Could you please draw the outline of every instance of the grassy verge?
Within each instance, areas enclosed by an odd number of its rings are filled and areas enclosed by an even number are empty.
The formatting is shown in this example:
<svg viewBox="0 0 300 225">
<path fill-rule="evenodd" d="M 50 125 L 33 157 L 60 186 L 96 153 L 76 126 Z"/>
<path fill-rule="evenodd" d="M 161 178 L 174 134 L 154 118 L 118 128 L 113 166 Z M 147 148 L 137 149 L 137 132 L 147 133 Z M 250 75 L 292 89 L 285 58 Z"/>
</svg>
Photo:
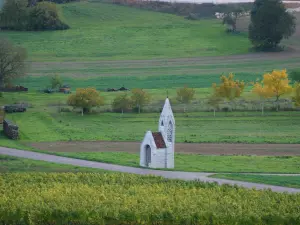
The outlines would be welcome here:
<svg viewBox="0 0 300 225">
<path fill-rule="evenodd" d="M 295 188 L 300 188 L 300 176 L 287 176 L 267 175 L 261 175 L 243 174 L 215 174 L 217 175 L 213 175 L 210 177 L 228 179 L 233 180 L 244 181 L 257 183 L 261 183 L 279 186 L 283 186 Z"/>
<path fill-rule="evenodd" d="M 300 165 L 299 167 L 300 157 L 282 157 L 248 156 L 211 156 L 192 154 L 175 154 L 175 170 L 179 171 L 202 172 L 230 172 L 237 173 L 241 172 L 260 173 L 300 173 Z M 76 152 L 57 152 L 51 154 L 88 160 L 122 165 L 135 167 L 139 167 L 139 155 L 137 154 L 121 152 Z"/>
<path fill-rule="evenodd" d="M 25 113 L 7 114 L 7 118 L 12 119 L 19 126 L 21 141 L 31 142 L 52 141 L 86 140 L 131 141 L 141 141 L 146 131 L 149 130 L 155 131 L 157 128 L 159 113 L 127 114 L 123 115 L 115 113 L 104 113 L 87 115 L 83 116 L 73 113 L 58 113 L 51 110 L 47 112 L 47 108 L 38 107 L 38 110 L 30 109 Z M 258 116 L 260 112 L 250 113 L 217 113 L 217 117 L 213 117 L 212 113 L 208 112 L 200 113 L 175 113 L 176 125 L 176 142 L 213 143 L 299 143 L 299 139 L 297 133 L 300 126 L 300 116 L 298 112 L 288 112 L 272 113 L 267 116 Z"/>
<path fill-rule="evenodd" d="M 86 168 L 68 165 L 58 164 L 47 162 L 35 160 L 26 159 L 8 156 L 2 155 L 0 155 L 0 173 L 15 172 L 102 172 L 102 170 L 99 170 L 90 168 Z"/>
</svg>

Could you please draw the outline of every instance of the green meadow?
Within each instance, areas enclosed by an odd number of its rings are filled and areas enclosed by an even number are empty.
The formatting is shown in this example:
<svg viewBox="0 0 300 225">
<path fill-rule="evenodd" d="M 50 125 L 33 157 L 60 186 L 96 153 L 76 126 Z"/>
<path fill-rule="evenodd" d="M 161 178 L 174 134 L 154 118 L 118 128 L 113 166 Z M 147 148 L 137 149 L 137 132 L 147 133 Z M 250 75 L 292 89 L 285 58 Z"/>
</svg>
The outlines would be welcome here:
<svg viewBox="0 0 300 225">
<path fill-rule="evenodd" d="M 249 41 L 242 35 L 233 36 L 225 33 L 222 24 L 216 20 L 188 21 L 182 17 L 166 14 L 152 12 L 114 5 L 97 2 L 81 2 L 61 5 L 58 6 L 63 19 L 71 28 L 71 30 L 50 32 L 5 32 L 0 34 L 1 37 L 6 37 L 27 48 L 30 54 L 30 59 L 38 61 L 50 61 L 105 59 L 135 59 L 165 57 L 170 58 L 210 55 L 220 55 L 244 53 L 248 51 L 249 45 Z"/>
<path fill-rule="evenodd" d="M 215 178 L 229 179 L 234 180 L 251 182 L 258 183 L 271 184 L 269 185 L 285 186 L 295 188 L 300 188 L 300 176 L 287 176 L 267 175 L 247 174 L 218 174 L 211 176 Z"/>
<path fill-rule="evenodd" d="M 156 113 L 140 113 L 142 114 L 129 113 L 124 115 L 116 113 L 93 113 L 89 115 L 82 116 L 78 113 L 72 112 L 67 112 L 57 113 L 57 107 L 38 106 L 30 108 L 24 113 L 7 114 L 6 117 L 16 122 L 20 129 L 20 136 L 22 141 L 34 142 L 47 141 L 90 140 L 129 141 L 141 141 L 146 130 L 156 130 L 159 116 L 159 108 Z M 197 112 L 193 113 L 175 113 L 176 121 L 176 142 L 213 143 L 299 143 L 299 136 L 300 116 L 298 112 L 270 112 L 265 116 L 260 116 L 260 112 L 249 112 L 245 113 L 241 112 L 234 113 L 218 112 L 214 118 L 212 112 Z"/>
</svg>

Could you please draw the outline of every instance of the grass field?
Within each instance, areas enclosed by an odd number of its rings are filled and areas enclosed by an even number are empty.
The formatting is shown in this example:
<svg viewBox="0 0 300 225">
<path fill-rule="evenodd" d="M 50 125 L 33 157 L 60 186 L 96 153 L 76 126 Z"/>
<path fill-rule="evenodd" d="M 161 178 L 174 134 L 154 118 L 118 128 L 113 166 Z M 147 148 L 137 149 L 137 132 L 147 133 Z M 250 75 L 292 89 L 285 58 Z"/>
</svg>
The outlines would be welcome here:
<svg viewBox="0 0 300 225">
<path fill-rule="evenodd" d="M 175 92 L 174 88 L 182 87 L 185 85 L 195 88 L 210 88 L 213 83 L 219 83 L 221 75 L 225 74 L 226 76 L 231 72 L 235 73 L 235 78 L 247 82 L 253 82 L 259 79 L 261 80 L 264 73 L 269 72 L 273 69 L 280 69 L 280 70 L 288 68 L 281 64 L 277 65 L 281 62 L 274 61 L 272 65 L 268 69 L 262 66 L 255 70 L 254 65 L 250 68 L 251 72 L 243 68 L 237 71 L 235 69 L 221 70 L 215 72 L 211 71 L 192 71 L 188 69 L 180 71 L 175 69 L 167 68 L 168 72 L 165 72 L 158 70 L 154 74 L 150 72 L 145 72 L 135 73 L 133 68 L 129 73 L 124 71 L 114 75 L 114 74 L 107 76 L 100 72 L 96 72 L 90 73 L 82 72 L 78 69 L 75 75 L 68 72 L 61 72 L 39 73 L 39 76 L 29 74 L 29 76 L 16 80 L 15 83 L 20 84 L 32 90 L 42 89 L 50 86 L 50 80 L 53 75 L 56 74 L 60 75 L 64 83 L 69 84 L 74 90 L 79 87 L 87 87 L 89 86 L 97 88 L 99 90 L 105 90 L 108 88 L 119 88 L 123 85 L 129 89 L 136 88 L 153 89 L 165 91 L 167 90 Z M 297 68 L 296 65 L 299 61 L 296 62 L 290 66 L 291 70 Z M 111 71 L 113 71 L 114 67 L 110 67 Z M 247 71 L 242 73 L 241 70 Z M 212 69 L 213 65 L 210 66 Z"/>
<path fill-rule="evenodd" d="M 119 88 L 123 85 L 130 89 L 134 88 L 155 89 L 166 91 L 166 89 L 175 92 L 174 88 L 178 87 L 182 87 L 185 85 L 196 88 L 206 88 L 211 87 L 212 83 L 219 82 L 222 73 L 206 74 L 185 74 L 184 72 L 180 75 L 164 75 L 163 71 L 158 73 L 161 75 L 150 75 L 146 73 L 140 73 L 140 76 L 127 76 L 125 72 L 123 75 L 117 76 L 106 76 L 100 73 L 96 73 L 95 72 L 96 76 L 91 76 L 87 73 L 82 73 L 77 77 L 70 77 L 64 73 L 59 73 L 59 72 L 55 74 L 61 75 L 63 82 L 68 84 L 74 89 L 80 87 L 87 87 L 89 86 L 97 88 L 99 90 L 105 90 L 108 88 Z M 47 73 L 40 76 L 30 76 L 20 79 L 15 82 L 16 84 L 20 84 L 34 90 L 42 89 L 50 85 L 49 81 L 55 73 Z M 236 78 L 247 82 L 254 81 L 262 76 L 263 73 L 257 73 L 237 73 Z"/>
<path fill-rule="evenodd" d="M 66 31 L 44 32 L 1 32 L 0 37 L 7 37 L 16 43 L 20 44 L 27 48 L 31 60 L 40 61 L 84 60 L 99 59 L 134 59 L 168 57 L 184 57 L 210 55 L 224 55 L 242 53 L 248 52 L 249 42 L 245 36 L 241 35 L 233 36 L 224 32 L 224 28 L 218 20 L 189 21 L 177 16 L 166 14 L 152 12 L 114 5 L 97 2 L 81 2 L 68 4 L 58 6 L 60 9 L 66 23 L 72 28 Z"/>
<path fill-rule="evenodd" d="M 32 111 L 29 109 L 27 113 L 11 114 L 7 114 L 7 117 L 15 121 L 19 127 L 21 140 L 29 142 L 54 141 L 85 140 L 101 140 L 124 141 L 140 141 L 147 130 L 157 131 L 157 121 L 159 117 L 159 113 L 146 114 L 127 114 L 123 115 L 115 113 L 110 113 L 94 114 L 81 117 L 79 114 L 69 113 L 63 113 Z M 196 142 L 233 143 L 299 143 L 299 112 L 290 112 L 261 117 L 258 112 L 253 114 L 249 113 L 245 116 L 236 114 L 224 113 L 218 113 L 218 117 L 214 118 L 211 113 L 193 113 L 187 114 L 179 113 L 175 114 L 176 122 L 176 142 Z"/>
<path fill-rule="evenodd" d="M 194 154 L 175 154 L 175 170 L 180 171 L 203 172 L 228 172 L 237 173 L 241 172 L 262 173 L 300 173 L 300 165 L 299 163 L 300 157 L 282 156 L 284 157 L 264 156 L 209 156 Z M 65 153 L 63 152 L 57 152 L 56 155 L 64 156 L 95 161 L 117 164 L 135 167 L 139 167 L 139 154 L 120 152 L 70 152 Z"/>
<path fill-rule="evenodd" d="M 210 177 L 227 179 L 243 181 L 258 183 L 261 183 L 273 185 L 290 187 L 295 188 L 300 188 L 300 176 L 286 176 L 266 175 L 261 175 L 243 174 L 217 174 Z"/>
<path fill-rule="evenodd" d="M 0 173 L 17 172 L 101 172 L 101 170 L 94 169 L 90 168 L 85 168 L 67 165 L 58 164 L 40 161 L 35 160 L 25 159 L 15 157 L 0 155 Z"/>
</svg>

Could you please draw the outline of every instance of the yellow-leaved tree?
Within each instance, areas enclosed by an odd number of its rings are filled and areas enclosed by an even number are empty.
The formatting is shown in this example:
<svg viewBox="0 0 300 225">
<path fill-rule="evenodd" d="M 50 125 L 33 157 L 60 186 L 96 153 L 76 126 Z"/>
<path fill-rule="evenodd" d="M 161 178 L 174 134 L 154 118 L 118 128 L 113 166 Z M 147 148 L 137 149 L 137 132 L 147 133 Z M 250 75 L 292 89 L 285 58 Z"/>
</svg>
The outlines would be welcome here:
<svg viewBox="0 0 300 225">
<path fill-rule="evenodd" d="M 82 115 L 86 112 L 89 112 L 93 107 L 97 107 L 103 105 L 104 103 L 104 99 L 95 88 L 78 88 L 74 94 L 70 95 L 67 101 L 67 104 L 74 107 L 75 108 L 79 108 L 81 109 Z"/>
<path fill-rule="evenodd" d="M 264 107 L 265 99 L 272 97 L 272 94 L 268 88 L 268 87 L 263 84 L 263 82 L 258 82 L 254 83 L 253 87 L 252 92 L 256 94 L 260 97 L 262 101 L 261 105 L 262 115 L 264 115 Z"/>
<path fill-rule="evenodd" d="M 244 90 L 245 86 L 245 85 L 244 81 L 235 80 L 234 78 L 234 74 L 232 73 L 231 73 L 227 76 L 229 77 L 222 75 L 221 78 L 221 82 L 218 86 L 216 83 L 213 83 L 212 88 L 213 86 L 214 92 L 213 96 L 216 97 L 224 98 L 230 101 L 234 100 L 236 98 L 240 97 Z"/>
<path fill-rule="evenodd" d="M 263 80 L 264 81 L 255 83 L 253 91 L 259 95 L 259 96 L 268 97 L 275 97 L 275 101 L 277 102 L 277 112 L 279 109 L 279 99 L 282 95 L 291 93 L 292 92 L 292 88 L 289 83 L 288 75 L 286 70 L 274 70 L 270 73 L 267 73 L 263 75 Z"/>
</svg>

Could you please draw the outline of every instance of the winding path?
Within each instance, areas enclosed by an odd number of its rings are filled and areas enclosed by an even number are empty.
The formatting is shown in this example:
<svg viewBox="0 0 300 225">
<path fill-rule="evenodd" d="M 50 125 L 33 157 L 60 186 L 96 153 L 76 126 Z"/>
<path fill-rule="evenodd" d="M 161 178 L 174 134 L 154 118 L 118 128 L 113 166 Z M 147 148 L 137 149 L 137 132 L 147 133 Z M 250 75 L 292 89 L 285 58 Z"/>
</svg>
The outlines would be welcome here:
<svg viewBox="0 0 300 225">
<path fill-rule="evenodd" d="M 130 167 L 90 161 L 77 159 L 57 156 L 41 153 L 26 151 L 1 147 L 0 148 L 0 154 L 18 157 L 24 158 L 44 161 L 63 164 L 67 164 L 77 166 L 93 168 L 106 170 L 113 171 L 137 174 L 142 175 L 153 175 L 160 176 L 171 179 L 194 180 L 199 180 L 205 182 L 216 182 L 220 184 L 238 185 L 247 188 L 255 188 L 259 190 L 266 189 L 270 189 L 273 191 L 277 192 L 300 193 L 300 189 L 283 187 L 263 184 L 254 183 L 237 181 L 223 179 L 211 178 L 207 176 L 211 175 L 215 173 L 188 172 L 172 171 L 167 171 L 146 169 Z"/>
</svg>

